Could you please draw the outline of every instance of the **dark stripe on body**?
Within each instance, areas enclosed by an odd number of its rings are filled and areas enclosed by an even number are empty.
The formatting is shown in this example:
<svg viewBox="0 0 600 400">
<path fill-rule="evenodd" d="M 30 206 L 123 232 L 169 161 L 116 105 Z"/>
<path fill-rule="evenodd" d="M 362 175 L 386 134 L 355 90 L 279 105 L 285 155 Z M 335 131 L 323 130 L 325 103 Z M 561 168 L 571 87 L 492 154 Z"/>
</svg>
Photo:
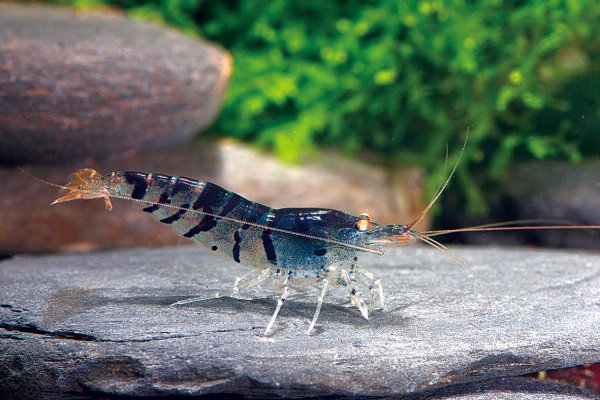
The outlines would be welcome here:
<svg viewBox="0 0 600 400">
<path fill-rule="evenodd" d="M 180 192 L 188 193 L 198 188 L 199 184 L 199 181 L 183 177 L 177 177 L 175 182 L 171 190 L 170 197 L 174 196 Z"/>
<path fill-rule="evenodd" d="M 193 237 L 199 233 L 208 231 L 212 229 L 217 225 L 217 221 L 211 216 L 204 216 L 198 225 L 195 226 L 183 235 L 184 237 L 189 238 Z"/>
<path fill-rule="evenodd" d="M 216 212 L 212 211 L 223 204 L 221 211 L 218 215 L 225 216 L 235 209 L 242 199 L 241 197 L 218 186 L 208 182 L 206 182 L 204 190 L 200 194 L 192 206 L 194 210 L 200 209 L 205 212 L 213 214 Z M 183 235 L 184 237 L 191 238 L 201 232 L 205 232 L 214 228 L 218 222 L 218 218 L 209 215 L 205 215 L 198 224 Z"/>
<path fill-rule="evenodd" d="M 158 205 L 152 205 L 143 209 L 142 211 L 150 213 L 152 213 L 160 209 L 160 206 Z"/>
<path fill-rule="evenodd" d="M 177 212 L 170 216 L 160 220 L 160 222 L 167 224 L 171 224 L 178 220 L 189 210 L 190 204 L 185 204 L 181 205 L 182 209 L 179 209 Z"/>
<path fill-rule="evenodd" d="M 227 192 L 227 193 L 224 200 L 223 198 L 224 203 L 225 203 L 222 209 L 219 213 L 220 216 L 226 216 L 238 206 L 242 199 L 239 195 L 236 194 L 231 192 Z"/>
<path fill-rule="evenodd" d="M 193 210 L 202 209 L 212 208 L 220 205 L 224 194 L 228 191 L 220 187 L 209 182 L 206 182 L 204 188 L 192 206 Z"/>
<path fill-rule="evenodd" d="M 270 229 L 265 229 L 262 234 L 263 246 L 268 260 L 271 264 L 276 265 L 277 263 L 277 258 L 275 250 L 271 236 L 272 230 Z"/>
<path fill-rule="evenodd" d="M 134 185 L 133 191 L 131 197 L 135 199 L 143 199 L 146 193 L 147 187 L 147 175 L 142 173 L 134 172 L 125 172 L 124 176 L 128 184 Z"/>
<path fill-rule="evenodd" d="M 157 203 L 166 204 L 171 204 L 171 198 L 180 192 L 190 192 L 194 190 L 198 187 L 199 181 L 181 177 L 175 177 L 157 174 L 153 178 L 153 185 L 160 187 L 165 187 L 166 191 L 162 192 Z M 180 219 L 182 215 L 184 215 L 187 210 L 179 210 L 178 212 L 169 217 L 159 221 L 161 222 L 170 224 Z M 153 205 L 143 209 L 143 211 L 151 213 L 157 211 L 161 208 L 160 205 Z M 181 206 L 188 209 L 191 204 L 185 204 Z"/>
<path fill-rule="evenodd" d="M 233 248 L 232 253 L 234 261 L 240 263 L 240 253 L 241 247 L 240 245 L 242 240 L 239 229 L 235 231 L 234 236 L 234 243 L 235 241 Z"/>
<path fill-rule="evenodd" d="M 170 204 L 170 199 L 168 193 L 164 192 L 160 195 L 158 202 L 158 203 L 165 204 Z M 155 205 L 150 206 L 143 209 L 143 211 L 147 212 L 152 213 L 160 209 L 160 205 Z"/>
</svg>

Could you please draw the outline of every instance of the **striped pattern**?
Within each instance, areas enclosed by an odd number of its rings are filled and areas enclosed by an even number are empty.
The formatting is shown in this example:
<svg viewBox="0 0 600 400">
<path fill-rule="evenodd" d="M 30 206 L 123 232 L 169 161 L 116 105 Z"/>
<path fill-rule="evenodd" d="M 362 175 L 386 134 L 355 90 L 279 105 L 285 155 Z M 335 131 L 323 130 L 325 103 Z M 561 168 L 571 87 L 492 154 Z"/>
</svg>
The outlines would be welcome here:
<svg viewBox="0 0 600 400">
<path fill-rule="evenodd" d="M 234 244 L 232 252 L 233 258 L 236 262 L 240 263 L 240 255 L 242 238 L 240 234 L 240 230 L 236 230 L 234 234 Z"/>
<path fill-rule="evenodd" d="M 234 259 L 237 263 L 241 262 L 244 252 L 264 251 L 264 257 L 269 264 L 276 265 L 277 261 L 275 246 L 272 239 L 272 230 L 255 228 L 248 224 L 242 224 L 217 218 L 211 215 L 206 215 L 190 212 L 191 209 L 220 216 L 225 216 L 253 223 L 268 224 L 274 222 L 273 210 L 266 206 L 248 200 L 215 184 L 182 177 L 175 177 L 157 174 L 147 174 L 129 171 L 121 173 L 128 186 L 127 191 L 132 198 L 176 206 L 184 209 L 174 209 L 156 204 L 145 207 L 143 211 L 152 214 L 154 218 L 165 224 L 171 225 L 184 237 L 195 240 L 215 251 L 219 250 Z M 259 233 L 263 245 L 261 250 L 245 244 L 244 240 L 248 233 L 255 235 Z M 222 239 L 228 237 L 227 241 Z"/>
<path fill-rule="evenodd" d="M 272 265 L 277 265 L 277 258 L 276 253 L 271 236 L 272 230 L 268 229 L 264 229 L 262 233 L 262 241 L 264 250 L 268 260 Z"/>
<path fill-rule="evenodd" d="M 117 172 L 122 178 L 122 187 L 116 189 L 118 194 L 140 200 L 145 200 L 158 203 L 146 206 L 142 209 L 162 223 L 170 225 L 182 236 L 196 241 L 209 249 L 232 259 L 236 262 L 262 269 L 275 267 L 287 273 L 320 276 L 323 270 L 333 264 L 340 265 L 353 262 L 356 250 L 330 244 L 317 239 L 311 239 L 280 232 L 278 229 L 320 237 L 347 240 L 348 230 L 353 231 L 357 217 L 335 210 L 311 208 L 294 208 L 274 209 L 248 200 L 215 184 L 180 177 L 134 172 Z M 238 220 L 234 221 L 219 218 L 219 216 Z M 161 205 L 183 207 L 176 209 Z M 196 213 L 191 210 L 203 212 L 211 215 Z M 253 223 L 261 225 L 257 228 Z"/>
<path fill-rule="evenodd" d="M 124 175 L 128 184 L 133 185 L 133 190 L 130 196 L 134 199 L 144 199 L 147 189 L 147 181 L 146 179 L 147 175 L 145 174 L 134 172 L 128 172 Z"/>
</svg>

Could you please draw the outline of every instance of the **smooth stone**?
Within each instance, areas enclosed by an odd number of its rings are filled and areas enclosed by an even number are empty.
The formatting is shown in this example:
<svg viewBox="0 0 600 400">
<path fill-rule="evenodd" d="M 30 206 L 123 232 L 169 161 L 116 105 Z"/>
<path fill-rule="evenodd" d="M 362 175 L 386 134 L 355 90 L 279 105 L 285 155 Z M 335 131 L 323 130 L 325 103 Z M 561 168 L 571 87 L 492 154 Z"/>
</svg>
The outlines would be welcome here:
<svg viewBox="0 0 600 400">
<path fill-rule="evenodd" d="M 213 121 L 218 110 L 230 75 L 231 61 L 228 53 L 216 45 L 189 37 L 175 30 L 152 24 L 133 21 L 116 12 L 83 11 L 40 4 L 22 4 L 0 3 L 0 149 L 0 164 L 47 163 L 71 163 L 78 160 L 116 158 L 153 149 L 160 149 L 185 142 Z"/>
<path fill-rule="evenodd" d="M 243 297 L 227 296 L 235 279 L 249 270 L 229 261 L 220 261 L 206 251 L 195 247 L 152 250 L 129 250 L 80 255 L 19 257 L 0 263 L 0 377 L 0 386 L 5 392 L 19 389 L 48 398 L 67 396 L 140 396 L 155 395 L 182 396 L 220 394 L 262 397 L 336 396 L 345 397 L 383 396 L 417 396 L 457 385 L 597 362 L 600 358 L 600 254 L 568 251 L 517 250 L 493 247 L 452 249 L 472 267 L 483 289 L 462 268 L 441 252 L 428 247 L 391 248 L 385 257 L 366 255 L 361 259 L 364 265 L 382 279 L 387 298 L 385 309 L 374 311 L 366 321 L 355 308 L 347 308 L 347 291 L 340 288 L 329 292 L 313 336 L 304 334 L 316 306 L 312 297 L 292 298 L 284 304 L 271 336 L 263 334 L 275 306 L 271 285 L 250 289 Z M 169 307 L 174 302 L 199 295 L 207 300 L 181 306 Z M 476 398 L 472 389 L 455 398 Z M 481 398 L 514 398 L 500 394 Z"/>
<path fill-rule="evenodd" d="M 379 166 L 347 159 L 332 153 L 325 156 L 318 162 L 302 165 L 283 164 L 271 155 L 258 152 L 250 147 L 228 140 L 217 141 L 198 141 L 180 149 L 148 153 L 141 156 L 91 163 L 80 163 L 63 166 L 27 168 L 27 172 L 51 182 L 65 184 L 69 174 L 85 166 L 93 167 L 102 173 L 121 170 L 132 170 L 177 175 L 211 181 L 255 201 L 275 207 L 318 207 L 339 209 L 357 214 L 368 210 L 381 223 L 406 223 L 414 218 L 424 207 L 422 200 L 422 171 L 417 168 L 399 168 L 389 171 Z M 78 201 L 52 206 L 48 205 L 58 197 L 58 189 L 43 184 L 13 168 L 0 168 L 0 186 L 6 195 L 0 196 L 0 213 L 3 217 L 0 227 L 0 254 L 31 253 L 66 251 L 86 251 L 91 249 L 142 246 L 152 247 L 188 244 L 191 242 L 176 234 L 168 227 L 155 221 L 136 204 L 115 200 L 113 211 L 107 213 L 101 201 Z M 429 222 L 426 218 L 419 226 L 426 229 Z"/>
</svg>

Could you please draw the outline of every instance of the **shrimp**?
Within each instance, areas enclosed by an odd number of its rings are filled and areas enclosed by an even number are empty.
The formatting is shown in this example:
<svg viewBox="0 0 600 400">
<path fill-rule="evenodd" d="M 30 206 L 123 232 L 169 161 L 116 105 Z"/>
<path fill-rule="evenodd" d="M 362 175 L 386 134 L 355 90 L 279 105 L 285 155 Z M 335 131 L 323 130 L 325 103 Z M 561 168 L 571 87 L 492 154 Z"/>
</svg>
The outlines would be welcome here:
<svg viewBox="0 0 600 400">
<path fill-rule="evenodd" d="M 306 333 L 311 333 L 316 323 L 329 286 L 347 288 L 352 304 L 357 307 L 364 318 L 368 319 L 376 297 L 383 308 L 385 302 L 381 280 L 358 263 L 358 252 L 384 254 L 379 244 L 392 243 L 407 243 L 419 237 L 407 225 L 378 225 L 367 213 L 357 216 L 331 209 L 311 208 L 286 208 L 276 209 L 254 202 L 212 183 L 182 177 L 127 171 L 102 175 L 93 169 L 81 169 L 72 174 L 71 180 L 63 188 L 68 192 L 51 204 L 81 199 L 103 198 L 106 209 L 112 209 L 111 198 L 129 199 L 144 204 L 143 210 L 162 223 L 170 225 L 182 236 L 192 240 L 220 255 L 254 268 L 254 273 L 235 283 L 234 291 L 240 291 L 260 283 L 272 275 L 274 286 L 281 290 L 274 313 L 264 332 L 270 333 L 281 308 L 296 283 L 320 287 L 316 311 Z M 366 302 L 358 287 L 364 284 L 369 289 L 371 301 Z"/>
<path fill-rule="evenodd" d="M 328 289 L 333 286 L 347 291 L 351 304 L 356 307 L 364 318 L 368 319 L 376 303 L 384 307 L 384 293 L 381 280 L 359 263 L 359 255 L 365 253 L 384 254 L 382 245 L 406 244 L 421 241 L 446 253 L 475 277 L 469 265 L 431 236 L 458 232 L 527 229 L 600 229 L 600 226 L 506 226 L 502 223 L 451 230 L 418 232 L 412 228 L 421 221 L 446 188 L 456 170 L 465 148 L 464 144 L 457 161 L 448 177 L 422 212 L 408 225 L 389 224 L 382 225 L 373 220 L 369 214 L 352 215 L 339 210 L 320 208 L 274 208 L 252 201 L 212 183 L 183 177 L 129 171 L 115 172 L 103 175 L 92 169 L 79 169 L 65 186 L 51 184 L 67 192 L 51 204 L 81 199 L 103 199 L 106 209 L 112 209 L 111 198 L 124 199 L 144 204 L 143 210 L 162 223 L 172 226 L 176 232 L 222 256 L 253 268 L 253 272 L 235 282 L 233 290 L 238 292 L 259 284 L 272 277 L 274 287 L 281 292 L 273 314 L 265 329 L 265 336 L 271 332 L 281 308 L 293 289 L 305 284 L 318 289 L 316 310 L 306 332 L 310 334 L 315 327 Z M 360 288 L 367 288 L 370 293 L 367 301 Z M 184 304 L 197 299 L 188 299 L 174 304 Z"/>
</svg>

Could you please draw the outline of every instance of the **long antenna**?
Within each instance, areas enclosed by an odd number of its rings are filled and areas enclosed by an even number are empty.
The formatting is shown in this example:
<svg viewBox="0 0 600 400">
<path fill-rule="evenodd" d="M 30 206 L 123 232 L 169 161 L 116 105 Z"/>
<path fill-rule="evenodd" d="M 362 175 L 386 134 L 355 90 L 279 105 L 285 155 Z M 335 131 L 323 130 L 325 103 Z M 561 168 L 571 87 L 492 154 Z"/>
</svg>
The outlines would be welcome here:
<svg viewBox="0 0 600 400">
<path fill-rule="evenodd" d="M 439 188 L 434 196 L 426 207 L 412 222 L 405 226 L 406 231 L 408 231 L 422 220 L 441 195 L 449 183 L 457 169 L 457 168 L 460 163 L 464 153 L 469 136 L 469 128 L 468 126 L 466 134 L 465 139 L 457 160 L 450 174 L 442 186 Z"/>
<path fill-rule="evenodd" d="M 438 230 L 419 232 L 428 237 L 430 237 L 448 234 L 466 232 L 489 232 L 508 231 L 531 230 L 543 230 L 554 229 L 558 230 L 575 229 L 600 229 L 600 225 L 547 225 L 541 226 L 520 226 L 498 227 L 490 227 L 480 226 L 443 230 Z"/>
</svg>

